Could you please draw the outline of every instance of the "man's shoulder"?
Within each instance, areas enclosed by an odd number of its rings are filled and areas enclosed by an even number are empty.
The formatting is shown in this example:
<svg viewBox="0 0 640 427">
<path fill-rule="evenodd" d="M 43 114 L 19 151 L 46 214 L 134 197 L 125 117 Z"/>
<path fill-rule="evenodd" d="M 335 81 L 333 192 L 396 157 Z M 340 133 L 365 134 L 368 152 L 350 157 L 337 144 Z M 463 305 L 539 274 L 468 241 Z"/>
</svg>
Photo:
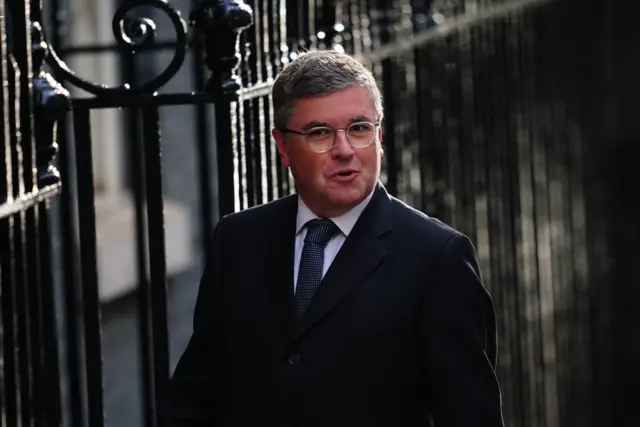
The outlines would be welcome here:
<svg viewBox="0 0 640 427">
<path fill-rule="evenodd" d="M 430 216 L 400 200 L 394 197 L 390 197 L 392 206 L 394 229 L 404 239 L 408 239 L 415 242 L 424 242 L 435 247 L 444 247 L 454 236 L 462 236 L 461 232 L 448 224 L 437 218 Z"/>
<path fill-rule="evenodd" d="M 226 227 L 257 225 L 264 226 L 270 222 L 278 220 L 288 213 L 293 213 L 297 205 L 297 195 L 289 195 L 273 201 L 258 205 L 233 213 L 224 216 L 221 220 Z"/>
</svg>

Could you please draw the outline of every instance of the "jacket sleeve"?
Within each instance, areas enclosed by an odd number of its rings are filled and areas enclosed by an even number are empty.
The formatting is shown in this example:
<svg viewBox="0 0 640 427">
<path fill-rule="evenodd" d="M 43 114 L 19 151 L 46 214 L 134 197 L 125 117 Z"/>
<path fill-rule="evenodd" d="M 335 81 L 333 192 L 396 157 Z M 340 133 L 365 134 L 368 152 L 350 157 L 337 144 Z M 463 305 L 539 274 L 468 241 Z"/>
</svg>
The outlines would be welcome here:
<svg viewBox="0 0 640 427">
<path fill-rule="evenodd" d="M 162 427 L 215 427 L 215 417 L 219 412 L 222 397 L 216 384 L 216 373 L 222 369 L 217 344 L 221 343 L 223 299 L 224 281 L 222 270 L 223 261 L 222 240 L 222 220 L 215 227 L 211 243 L 209 256 L 201 279 L 193 317 L 193 331 L 188 344 L 178 363 L 158 408 Z"/>
<path fill-rule="evenodd" d="M 501 394 L 496 374 L 497 352 L 497 336 L 494 306 L 492 300 L 481 279 L 475 250 L 470 240 L 464 235 L 457 234 L 450 238 L 438 259 L 432 265 L 421 315 L 423 336 L 427 386 L 435 427 L 503 427 Z"/>
</svg>

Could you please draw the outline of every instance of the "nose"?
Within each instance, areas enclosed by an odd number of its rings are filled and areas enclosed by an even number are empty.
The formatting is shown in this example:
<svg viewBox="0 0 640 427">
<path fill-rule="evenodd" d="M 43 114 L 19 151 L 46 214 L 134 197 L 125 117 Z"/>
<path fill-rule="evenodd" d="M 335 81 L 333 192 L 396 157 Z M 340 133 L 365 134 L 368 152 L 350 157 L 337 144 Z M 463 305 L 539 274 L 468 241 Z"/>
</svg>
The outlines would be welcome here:
<svg viewBox="0 0 640 427">
<path fill-rule="evenodd" d="M 336 140 L 334 145 L 331 150 L 332 156 L 335 157 L 351 157 L 354 153 L 354 148 L 350 144 L 346 137 L 346 133 L 343 129 L 336 132 Z"/>
</svg>

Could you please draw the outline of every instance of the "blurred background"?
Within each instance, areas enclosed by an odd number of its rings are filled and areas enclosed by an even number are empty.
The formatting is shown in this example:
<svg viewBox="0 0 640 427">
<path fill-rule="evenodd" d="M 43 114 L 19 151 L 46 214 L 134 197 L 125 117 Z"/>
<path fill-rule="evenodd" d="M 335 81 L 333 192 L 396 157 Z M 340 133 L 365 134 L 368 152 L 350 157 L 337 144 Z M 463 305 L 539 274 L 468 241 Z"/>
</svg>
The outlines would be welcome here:
<svg viewBox="0 0 640 427">
<path fill-rule="evenodd" d="M 237 47 L 241 59 L 237 71 L 243 85 L 238 101 L 220 101 L 210 60 L 216 51 L 217 26 L 209 27 L 198 44 L 190 35 L 184 63 L 159 90 L 159 94 L 185 94 L 185 99 L 149 112 L 129 94 L 93 92 L 80 88 L 55 68 L 52 72 L 70 93 L 76 110 L 58 125 L 61 156 L 72 156 L 78 145 L 91 142 L 95 219 L 97 288 L 101 341 L 91 354 L 78 329 L 84 322 L 79 306 L 69 308 L 70 294 L 86 285 L 72 275 L 83 261 L 82 232 L 76 230 L 88 205 L 78 197 L 79 178 L 68 176 L 68 193 L 52 201 L 53 269 L 56 296 L 64 425 L 78 426 L 93 392 L 103 401 L 106 427 L 153 426 L 153 363 L 159 364 L 163 329 L 147 319 L 166 309 L 167 362 L 171 370 L 189 340 L 194 305 L 210 233 L 220 215 L 263 203 L 292 192 L 292 181 L 279 164 L 269 133 L 272 121 L 269 88 L 274 75 L 303 49 L 333 49 L 351 53 L 372 69 L 383 92 L 385 108 L 383 184 L 398 198 L 470 235 L 477 248 L 484 280 L 494 299 L 498 317 L 499 363 L 506 426 L 637 426 L 640 370 L 640 281 L 636 266 L 640 257 L 640 211 L 637 175 L 640 165 L 640 28 L 630 0 L 249 0 L 254 24 L 241 33 Z M 78 77 L 98 84 L 138 86 L 164 72 L 180 49 L 171 10 L 180 11 L 184 20 L 202 2 L 195 0 L 150 1 L 140 7 L 127 0 L 43 0 L 43 25 L 48 43 Z M 143 142 L 157 137 L 161 137 L 161 182 L 141 173 Z M 131 38 L 154 30 L 154 41 L 140 45 L 134 54 L 118 51 L 112 26 L 116 14 Z M 153 261 L 155 255 L 166 260 L 166 296 L 153 294 Z M 145 215 L 144 207 L 155 190 L 164 195 L 160 223 Z M 102 367 L 103 394 L 85 383 L 97 365 Z M 154 252 L 153 236 L 164 231 L 164 251 Z M 90 126 L 80 128 L 78 111 L 86 112 Z M 75 165 L 60 165 L 63 183 Z M 214 98 L 188 96 L 205 91 Z"/>
</svg>

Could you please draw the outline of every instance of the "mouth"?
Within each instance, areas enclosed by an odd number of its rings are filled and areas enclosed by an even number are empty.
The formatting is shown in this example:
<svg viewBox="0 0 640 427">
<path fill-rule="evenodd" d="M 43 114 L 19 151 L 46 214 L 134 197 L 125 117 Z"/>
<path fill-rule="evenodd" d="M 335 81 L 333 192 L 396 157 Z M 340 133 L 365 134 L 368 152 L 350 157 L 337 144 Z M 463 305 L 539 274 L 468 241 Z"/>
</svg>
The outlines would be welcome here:
<svg viewBox="0 0 640 427">
<path fill-rule="evenodd" d="M 341 170 L 335 173 L 330 177 L 333 179 L 342 182 L 348 182 L 354 179 L 358 176 L 359 172 L 355 170 L 349 169 L 344 169 L 346 170 Z"/>
</svg>

